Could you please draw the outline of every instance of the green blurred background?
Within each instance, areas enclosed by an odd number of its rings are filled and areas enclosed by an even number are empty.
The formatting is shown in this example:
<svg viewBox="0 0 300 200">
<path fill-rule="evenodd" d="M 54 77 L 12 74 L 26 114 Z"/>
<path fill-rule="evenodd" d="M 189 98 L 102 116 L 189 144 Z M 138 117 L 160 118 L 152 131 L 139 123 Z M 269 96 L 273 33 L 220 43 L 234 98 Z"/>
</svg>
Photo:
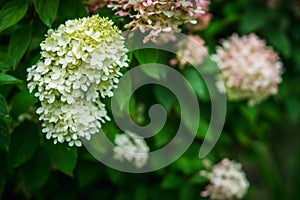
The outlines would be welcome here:
<svg viewBox="0 0 300 200">
<path fill-rule="evenodd" d="M 202 161 L 197 156 L 208 126 L 210 112 L 209 108 L 210 104 L 206 88 L 201 78 L 190 68 L 179 71 L 184 74 L 194 87 L 201 90 L 197 94 L 201 110 L 201 123 L 194 142 L 181 158 L 166 168 L 154 172 L 142 174 L 133 174 L 116 171 L 102 164 L 95 159 L 83 148 L 71 148 L 64 144 L 54 145 L 41 134 L 41 127 L 35 112 L 38 102 L 26 87 L 26 68 L 32 66 L 39 58 L 39 43 L 44 40 L 48 27 L 55 28 L 66 20 L 89 15 L 84 4 L 79 0 L 53 0 L 49 1 L 35 0 L 0 0 L 0 198 L 7 199 L 113 199 L 121 200 L 132 199 L 201 199 L 200 194 L 204 189 L 208 182 L 197 174 L 204 168 Z M 215 163 L 227 156 L 242 163 L 250 184 L 249 192 L 245 199 L 297 199 L 300 182 L 300 136 L 299 132 L 300 124 L 300 42 L 300 0 L 211 0 L 210 11 L 213 16 L 209 26 L 199 34 L 204 38 L 212 54 L 222 38 L 226 38 L 235 32 L 242 35 L 254 32 L 262 38 L 279 53 L 284 66 L 283 81 L 280 85 L 279 94 L 254 107 L 248 107 L 246 102 L 228 102 L 226 124 L 217 145 L 207 157 Z M 173 95 L 164 88 L 151 85 L 138 90 L 132 98 L 130 110 L 133 118 L 139 123 L 147 123 L 149 119 L 140 111 L 147 110 L 154 103 L 164 104 L 169 116 L 164 129 L 157 135 L 147 141 L 151 149 L 156 149 L 167 143 L 173 136 L 180 118 L 178 103 Z M 167 65 L 172 55 L 147 50 L 148 55 L 152 55 L 149 62 L 154 60 Z M 121 30 L 125 19 L 114 15 L 109 9 L 103 8 L 98 12 L 100 16 L 109 16 Z M 112 135 L 121 132 L 112 121 L 104 125 L 105 131 Z M 143 60 L 140 53 L 133 53 L 131 67 L 140 64 Z"/>
</svg>

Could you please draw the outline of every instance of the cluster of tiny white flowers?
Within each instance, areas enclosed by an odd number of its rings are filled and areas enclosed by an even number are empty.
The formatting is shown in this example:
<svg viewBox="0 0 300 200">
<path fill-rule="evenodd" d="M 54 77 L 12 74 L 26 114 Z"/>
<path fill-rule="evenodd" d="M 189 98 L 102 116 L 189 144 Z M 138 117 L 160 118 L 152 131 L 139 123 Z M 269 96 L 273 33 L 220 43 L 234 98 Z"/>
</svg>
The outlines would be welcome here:
<svg viewBox="0 0 300 200">
<path fill-rule="evenodd" d="M 282 64 L 279 60 L 278 54 L 270 47 L 266 46 L 265 40 L 260 39 L 257 35 L 253 34 L 240 37 L 236 34 L 234 34 L 227 40 L 222 40 L 222 46 L 217 47 L 217 54 L 212 57 L 217 63 L 221 71 L 221 76 L 218 77 L 218 84 L 220 91 L 224 90 L 224 86 L 222 89 L 220 80 L 223 79 L 228 97 L 232 100 L 248 99 L 249 105 L 254 105 L 265 99 L 269 96 L 277 93 L 278 89 L 278 84 L 282 81 L 281 77 L 282 71 Z"/>
<path fill-rule="evenodd" d="M 37 63 L 28 69 L 28 87 L 31 93 L 36 89 L 35 95 L 41 102 L 41 106 L 37 111 L 43 123 L 43 127 L 42 131 L 48 139 L 53 138 L 55 143 L 60 142 L 68 142 L 70 146 L 81 146 L 80 137 L 88 139 L 100 128 L 102 123 L 109 119 L 104 105 L 100 102 L 99 98 L 111 97 L 113 94 L 112 90 L 117 87 L 118 77 L 122 75 L 120 68 L 128 66 L 127 61 L 127 50 L 124 45 L 124 39 L 121 35 L 117 27 L 107 18 L 102 18 L 97 15 L 93 15 L 95 16 L 65 21 L 67 22 L 61 25 L 55 30 L 50 29 L 47 34 L 47 38 L 41 43 L 41 58 Z"/>
<path fill-rule="evenodd" d="M 135 134 L 131 132 L 127 131 L 125 132 L 127 133 L 116 135 L 115 139 L 114 141 L 116 145 L 114 148 L 114 158 L 121 161 L 128 160 L 126 161 L 131 162 L 138 168 L 140 168 L 144 166 L 147 162 L 148 158 L 149 148 L 146 143 L 144 139 L 139 137 Z"/>
<path fill-rule="evenodd" d="M 189 35 L 188 38 L 182 40 L 177 43 L 177 49 L 176 58 L 173 59 L 169 62 L 173 65 L 178 64 L 180 68 L 183 68 L 188 65 L 189 62 L 192 66 L 197 66 L 203 63 L 203 61 L 204 57 L 208 55 L 208 51 L 207 47 L 204 46 L 204 41 L 200 36 L 196 35 Z"/>
<path fill-rule="evenodd" d="M 244 197 L 249 187 L 249 183 L 246 177 L 244 172 L 242 171 L 242 167 L 240 163 L 234 162 L 226 158 L 218 164 L 214 165 L 211 172 L 203 171 L 200 172 L 200 175 L 209 179 L 210 183 L 206 188 L 207 189 L 200 194 L 204 197 L 210 197 L 210 199 L 219 200 L 223 200 L 240 199 Z"/>
</svg>

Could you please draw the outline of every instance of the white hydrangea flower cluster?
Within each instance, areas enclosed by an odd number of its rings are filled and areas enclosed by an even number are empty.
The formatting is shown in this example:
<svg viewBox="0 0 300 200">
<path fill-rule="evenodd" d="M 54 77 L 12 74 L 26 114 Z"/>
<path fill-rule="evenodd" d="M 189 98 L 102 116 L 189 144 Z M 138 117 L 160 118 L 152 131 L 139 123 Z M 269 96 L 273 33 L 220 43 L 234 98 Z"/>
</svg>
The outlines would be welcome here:
<svg viewBox="0 0 300 200">
<path fill-rule="evenodd" d="M 129 131 L 127 131 L 123 134 L 117 134 L 114 141 L 116 145 L 114 148 L 114 158 L 121 161 L 128 160 L 126 161 L 131 162 L 138 168 L 142 168 L 147 162 L 148 158 L 149 148 L 146 143 L 144 139 Z"/>
<path fill-rule="evenodd" d="M 35 95 L 41 102 L 41 106 L 37 111 L 43 123 L 43 127 L 42 131 L 48 139 L 53 138 L 55 143 L 60 142 L 68 142 L 70 146 L 81 146 L 80 136 L 89 139 L 100 128 L 102 123 L 109 119 L 104 105 L 100 102 L 99 98 L 111 97 L 113 94 L 112 90 L 117 87 L 118 79 L 122 74 L 119 69 L 128 66 L 126 53 L 128 52 L 124 45 L 124 38 L 121 36 L 120 31 L 108 18 L 102 18 L 97 15 L 93 15 L 95 16 L 65 21 L 67 22 L 61 25 L 55 30 L 50 29 L 47 34 L 47 38 L 40 45 L 42 50 L 40 61 L 28 69 L 28 87 L 31 93 L 36 89 Z"/>
<path fill-rule="evenodd" d="M 282 64 L 279 60 L 279 56 L 272 48 L 267 46 L 264 40 L 260 39 L 257 35 L 253 34 L 247 35 L 240 37 L 236 34 L 234 34 L 227 40 L 222 40 L 222 46 L 217 47 L 217 54 L 212 57 L 217 63 L 221 71 L 221 76 L 218 77 L 218 84 L 220 91 L 224 91 L 224 87 L 221 87 L 220 81 L 222 77 L 225 84 L 225 88 L 229 99 L 234 100 L 248 99 L 248 104 L 251 106 L 256 104 L 267 98 L 269 96 L 277 93 L 278 89 L 278 84 L 282 81 L 281 77 L 282 71 Z"/>
<path fill-rule="evenodd" d="M 249 187 L 249 183 L 246 177 L 244 172 L 242 171 L 242 167 L 240 163 L 235 162 L 226 158 L 216 165 L 214 165 L 211 172 L 204 171 L 200 171 L 200 175 L 209 179 L 210 183 L 206 188 L 207 189 L 200 194 L 204 197 L 209 197 L 214 200 L 223 200 L 242 199 L 246 194 Z"/>
</svg>

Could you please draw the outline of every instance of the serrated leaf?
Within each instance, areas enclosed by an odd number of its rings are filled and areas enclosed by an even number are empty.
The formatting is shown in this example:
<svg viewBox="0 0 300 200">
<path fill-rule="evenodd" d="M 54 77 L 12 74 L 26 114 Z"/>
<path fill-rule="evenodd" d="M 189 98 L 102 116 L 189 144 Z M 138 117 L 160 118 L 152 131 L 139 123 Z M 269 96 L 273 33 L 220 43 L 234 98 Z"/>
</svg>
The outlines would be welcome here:
<svg viewBox="0 0 300 200">
<path fill-rule="evenodd" d="M 9 130 L 7 125 L 4 120 L 0 119 L 0 149 L 6 151 L 7 153 L 9 149 L 10 137 Z"/>
<path fill-rule="evenodd" d="M 3 118 L 8 116 L 8 112 L 6 100 L 3 96 L 4 95 L 0 94 L 0 118 Z"/>
<path fill-rule="evenodd" d="M 8 48 L 8 54 L 11 64 L 15 67 L 19 62 L 23 56 L 27 49 L 30 43 L 31 39 L 32 30 L 31 26 L 24 26 L 13 33 L 10 39 L 10 40 Z"/>
<path fill-rule="evenodd" d="M 59 0 L 33 0 L 34 5 L 37 12 L 39 16 L 42 21 L 46 26 L 51 27 L 52 23 L 54 20 L 56 16 L 58 9 L 59 4 Z"/>
<path fill-rule="evenodd" d="M 25 167 L 22 167 L 23 176 L 27 187 L 31 190 L 36 190 L 43 186 L 45 184 L 49 177 L 50 173 L 50 163 L 51 163 L 44 149 L 40 148 L 39 148 L 34 155 L 30 161 L 23 166 Z"/>
<path fill-rule="evenodd" d="M 11 0 L 13 1 L 8 1 L 0 11 L 0 32 L 5 29 L 17 23 L 17 22 L 23 18 L 27 11 L 28 7 L 28 5 L 26 1 L 22 0 Z"/>
<path fill-rule="evenodd" d="M 21 82 L 22 81 L 10 75 L 2 73 L 0 73 L 0 85 L 9 84 L 16 84 Z"/>
<path fill-rule="evenodd" d="M 13 101 L 12 106 L 10 111 L 10 115 L 14 118 L 16 118 L 21 114 L 27 111 L 30 107 L 31 106 L 39 100 L 34 96 L 34 95 L 30 93 L 26 90 L 19 92 L 15 97 Z"/>
<path fill-rule="evenodd" d="M 23 164 L 31 158 L 35 151 L 38 145 L 39 141 L 39 130 L 37 124 L 27 121 L 25 121 L 17 127 L 13 132 L 11 136 L 11 141 L 9 154 L 8 161 L 10 166 L 13 167 L 17 167 Z"/>
<path fill-rule="evenodd" d="M 65 143 L 61 143 L 54 145 L 52 141 L 47 140 L 45 143 L 45 148 L 51 161 L 52 161 L 57 169 L 66 174 L 72 177 L 73 176 L 73 172 L 77 162 L 77 148 L 75 147 L 70 147 Z"/>
</svg>

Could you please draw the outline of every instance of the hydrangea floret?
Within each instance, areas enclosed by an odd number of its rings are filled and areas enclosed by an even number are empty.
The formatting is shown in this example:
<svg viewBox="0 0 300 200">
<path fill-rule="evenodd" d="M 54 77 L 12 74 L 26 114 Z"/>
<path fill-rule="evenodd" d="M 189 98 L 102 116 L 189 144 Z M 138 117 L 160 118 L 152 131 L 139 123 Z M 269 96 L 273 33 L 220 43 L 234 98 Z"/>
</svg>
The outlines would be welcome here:
<svg viewBox="0 0 300 200">
<path fill-rule="evenodd" d="M 278 55 L 271 47 L 267 46 L 265 41 L 259 38 L 255 33 L 241 37 L 234 33 L 228 40 L 223 40 L 221 46 L 217 47 L 217 54 L 211 57 L 216 61 L 221 72 L 221 76 L 217 77 L 218 81 L 217 85 L 220 91 L 224 92 L 226 90 L 227 95 L 230 100 L 238 100 L 247 99 L 250 106 L 257 104 L 268 97 L 277 93 L 278 91 L 278 84 L 282 81 L 281 77 L 282 73 L 282 64 L 279 59 Z M 221 78 L 224 81 L 225 89 L 221 83 Z"/>
<path fill-rule="evenodd" d="M 49 29 L 46 38 L 41 44 L 41 59 L 34 65 L 28 69 L 28 87 L 31 92 L 35 91 L 35 95 L 41 102 L 41 106 L 37 110 L 43 127 L 42 131 L 48 139 L 53 138 L 55 143 L 59 142 L 61 143 L 66 141 L 71 146 L 81 146 L 80 137 L 88 139 L 100 128 L 102 123 L 109 119 L 104 104 L 100 102 L 100 98 L 111 97 L 113 94 L 112 90 L 117 87 L 118 79 L 122 74 L 119 69 L 128 66 L 126 53 L 128 52 L 124 45 L 124 40 L 119 29 L 107 18 L 102 18 L 95 14 L 94 16 L 71 20 L 67 21 L 55 30 Z"/>
<path fill-rule="evenodd" d="M 147 162 L 148 158 L 149 148 L 146 143 L 144 139 L 129 131 L 127 131 L 123 134 L 117 134 L 114 141 L 116 145 L 114 148 L 114 158 L 117 160 L 121 161 L 128 160 L 126 161 L 131 162 L 138 168 L 142 168 Z"/>
<path fill-rule="evenodd" d="M 205 197 L 209 197 L 214 200 L 223 200 L 242 199 L 246 194 L 249 187 L 249 183 L 247 179 L 240 163 L 232 161 L 226 158 L 219 163 L 213 166 L 211 171 L 203 171 L 205 170 L 200 171 L 200 176 L 204 177 L 209 179 L 210 183 L 206 188 L 205 191 L 201 192 L 201 196 Z"/>
</svg>

